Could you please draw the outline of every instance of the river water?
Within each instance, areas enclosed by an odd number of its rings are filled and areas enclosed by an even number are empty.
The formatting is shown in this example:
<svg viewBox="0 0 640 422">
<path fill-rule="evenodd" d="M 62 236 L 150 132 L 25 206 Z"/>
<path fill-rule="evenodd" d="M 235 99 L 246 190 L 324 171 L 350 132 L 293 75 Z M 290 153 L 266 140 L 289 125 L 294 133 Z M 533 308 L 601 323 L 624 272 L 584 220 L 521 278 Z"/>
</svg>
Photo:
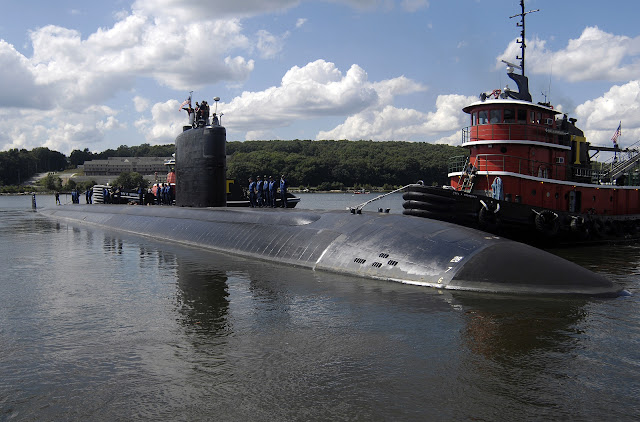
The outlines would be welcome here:
<svg viewBox="0 0 640 422">
<path fill-rule="evenodd" d="M 0 421 L 214 420 L 218 421 L 401 420 L 472 420 L 489 421 L 540 420 L 640 420 L 640 246 L 611 246 L 553 251 L 615 280 L 634 295 L 609 299 L 585 298 L 541 298 L 452 292 L 305 270 L 223 255 L 100 229 L 58 223 L 31 211 L 30 196 L 1 196 L 0 207 Z M 375 195 L 302 194 L 301 208 L 343 209 L 371 199 Z M 391 212 L 401 212 L 401 197 L 392 194 L 383 204 L 373 203 L 364 209 L 391 208 Z M 38 206 L 54 206 L 53 196 L 37 196 Z"/>
</svg>

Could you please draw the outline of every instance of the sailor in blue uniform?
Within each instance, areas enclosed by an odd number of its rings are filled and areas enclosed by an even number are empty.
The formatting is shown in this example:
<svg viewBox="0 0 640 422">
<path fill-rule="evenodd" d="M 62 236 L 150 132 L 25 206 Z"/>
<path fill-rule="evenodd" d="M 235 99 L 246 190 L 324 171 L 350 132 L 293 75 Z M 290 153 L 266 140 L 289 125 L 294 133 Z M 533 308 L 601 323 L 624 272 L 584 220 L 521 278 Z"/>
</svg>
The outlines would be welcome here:
<svg viewBox="0 0 640 422">
<path fill-rule="evenodd" d="M 249 179 L 249 194 L 250 206 L 255 208 L 256 204 L 256 192 L 257 194 L 256 183 L 251 176 Z"/>
<path fill-rule="evenodd" d="M 263 207 L 269 207 L 271 199 L 270 200 L 269 182 L 267 177 L 266 174 L 263 178 Z"/>
<path fill-rule="evenodd" d="M 275 181 L 272 176 L 269 176 L 269 196 L 270 202 L 268 205 L 273 208 L 275 207 L 276 202 L 277 186 Z"/>
<path fill-rule="evenodd" d="M 263 184 L 262 180 L 260 176 L 257 176 L 257 181 L 256 185 L 257 189 L 257 196 L 256 200 L 258 208 L 263 206 Z"/>
<path fill-rule="evenodd" d="M 286 197 L 288 184 L 284 175 L 281 176 L 280 185 L 280 191 L 281 199 L 282 203 L 280 207 L 287 208 L 287 201 Z"/>
</svg>

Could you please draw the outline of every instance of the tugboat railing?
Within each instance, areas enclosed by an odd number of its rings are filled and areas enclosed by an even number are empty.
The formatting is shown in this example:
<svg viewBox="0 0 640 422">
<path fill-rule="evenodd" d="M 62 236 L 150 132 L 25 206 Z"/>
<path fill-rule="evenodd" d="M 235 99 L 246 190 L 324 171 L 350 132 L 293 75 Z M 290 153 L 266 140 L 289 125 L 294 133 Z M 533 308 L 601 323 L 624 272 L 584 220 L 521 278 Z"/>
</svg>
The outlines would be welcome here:
<svg viewBox="0 0 640 422">
<path fill-rule="evenodd" d="M 589 181 L 598 172 L 589 168 L 584 168 L 537 160 L 528 159 L 516 156 L 501 154 L 477 154 L 473 163 L 478 172 L 507 172 L 548 179 L 565 180 L 569 180 L 574 179 L 582 182 Z M 449 159 L 449 173 L 457 173 L 465 171 L 465 165 L 468 156 L 456 156 Z"/>
</svg>

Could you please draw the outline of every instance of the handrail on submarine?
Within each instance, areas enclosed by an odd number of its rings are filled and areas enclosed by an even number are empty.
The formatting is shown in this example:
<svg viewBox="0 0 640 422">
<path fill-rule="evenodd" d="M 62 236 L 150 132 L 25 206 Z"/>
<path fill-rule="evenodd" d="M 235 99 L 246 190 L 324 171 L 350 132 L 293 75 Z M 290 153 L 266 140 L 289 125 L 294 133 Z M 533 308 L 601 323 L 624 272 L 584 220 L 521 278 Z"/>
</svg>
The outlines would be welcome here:
<svg viewBox="0 0 640 422">
<path fill-rule="evenodd" d="M 423 185 L 424 183 L 421 179 L 416 183 L 407 185 L 384 194 L 378 196 L 354 207 L 348 207 L 347 209 L 353 214 L 361 214 L 363 208 L 368 204 L 389 195 L 403 190 L 411 186 L 416 184 Z M 387 208 L 386 212 L 388 213 L 389 211 Z"/>
</svg>

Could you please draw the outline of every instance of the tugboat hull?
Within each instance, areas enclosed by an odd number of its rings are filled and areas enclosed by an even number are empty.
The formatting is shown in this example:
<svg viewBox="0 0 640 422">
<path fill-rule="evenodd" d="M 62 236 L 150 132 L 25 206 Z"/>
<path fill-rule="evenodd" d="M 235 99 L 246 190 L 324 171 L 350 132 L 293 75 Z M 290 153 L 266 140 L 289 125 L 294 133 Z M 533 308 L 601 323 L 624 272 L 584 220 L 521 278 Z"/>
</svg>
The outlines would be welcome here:
<svg viewBox="0 0 640 422">
<path fill-rule="evenodd" d="M 619 216 L 598 215 L 586 213 L 573 213 L 496 199 L 481 195 L 448 189 L 419 185 L 410 185 L 403 195 L 403 214 L 408 215 L 431 218 L 481 230 L 540 247 L 626 242 L 640 241 L 640 215 L 634 214 Z"/>
</svg>

